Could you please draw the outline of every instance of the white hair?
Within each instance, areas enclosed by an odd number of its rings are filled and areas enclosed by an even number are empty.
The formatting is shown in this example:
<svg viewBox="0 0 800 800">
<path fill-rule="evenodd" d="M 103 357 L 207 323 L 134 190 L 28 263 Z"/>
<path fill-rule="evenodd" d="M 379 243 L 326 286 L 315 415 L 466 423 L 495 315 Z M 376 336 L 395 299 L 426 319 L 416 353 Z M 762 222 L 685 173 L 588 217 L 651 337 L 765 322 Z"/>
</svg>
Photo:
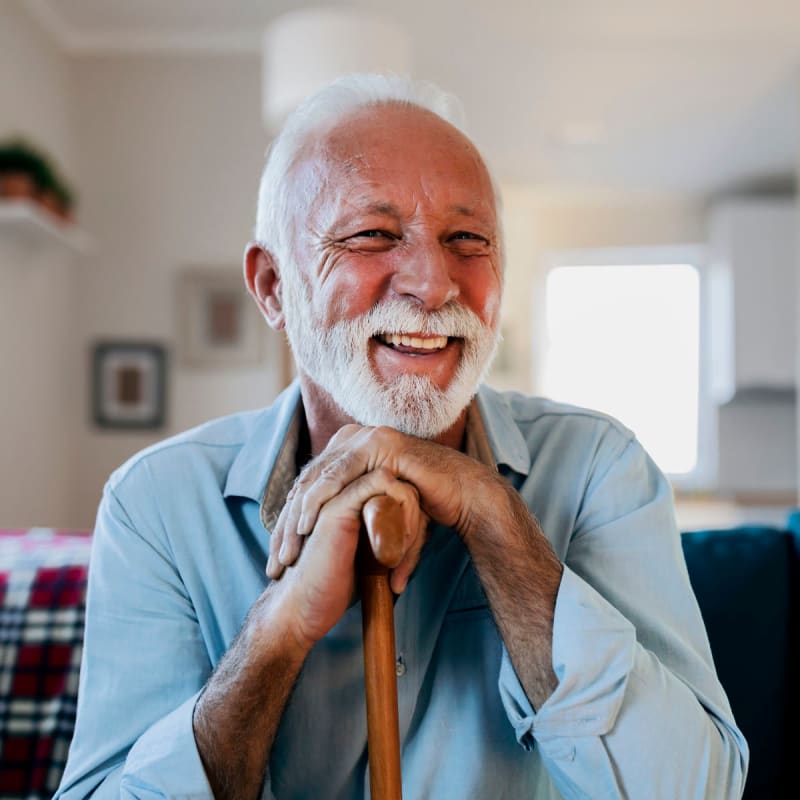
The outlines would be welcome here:
<svg viewBox="0 0 800 800">
<path fill-rule="evenodd" d="M 257 215 L 254 238 L 268 250 L 281 266 L 293 264 L 292 251 L 294 227 L 291 186 L 292 173 L 308 144 L 360 109 L 389 103 L 419 107 L 435 114 L 461 131 L 466 136 L 463 110 L 459 99 L 431 83 L 392 75 L 370 74 L 351 74 L 335 80 L 305 100 L 290 116 L 269 148 L 259 188 Z M 489 172 L 492 181 L 495 203 L 499 212 L 499 193 L 496 182 Z"/>
</svg>

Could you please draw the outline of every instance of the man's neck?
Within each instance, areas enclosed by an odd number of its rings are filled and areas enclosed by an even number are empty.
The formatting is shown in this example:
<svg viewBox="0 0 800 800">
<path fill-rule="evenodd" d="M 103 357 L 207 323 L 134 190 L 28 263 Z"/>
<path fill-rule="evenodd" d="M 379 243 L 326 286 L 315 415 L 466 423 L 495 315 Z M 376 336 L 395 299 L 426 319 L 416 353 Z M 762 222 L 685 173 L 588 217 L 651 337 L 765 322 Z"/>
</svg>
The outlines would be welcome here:
<svg viewBox="0 0 800 800">
<path fill-rule="evenodd" d="M 330 440 L 342 426 L 356 422 L 352 418 L 345 414 L 329 395 L 305 375 L 301 375 L 300 379 L 302 396 L 310 444 L 310 454 L 313 458 L 326 448 Z M 452 426 L 432 440 L 438 443 L 459 450 L 463 450 L 467 415 L 467 409 L 464 409 Z"/>
</svg>

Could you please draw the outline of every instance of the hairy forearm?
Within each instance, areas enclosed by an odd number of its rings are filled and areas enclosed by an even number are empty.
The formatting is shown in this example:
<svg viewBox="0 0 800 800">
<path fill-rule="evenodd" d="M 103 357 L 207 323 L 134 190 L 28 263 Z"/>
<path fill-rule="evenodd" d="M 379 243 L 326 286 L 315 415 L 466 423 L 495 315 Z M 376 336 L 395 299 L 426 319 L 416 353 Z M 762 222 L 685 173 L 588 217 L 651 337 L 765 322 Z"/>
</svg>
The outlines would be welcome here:
<svg viewBox="0 0 800 800">
<path fill-rule="evenodd" d="M 284 630 L 277 598 L 278 585 L 273 582 L 254 606 L 237 637 L 209 680 L 195 707 L 193 725 L 196 743 L 211 787 L 217 800 L 249 800 L 260 795 L 271 748 L 286 704 L 308 651 L 294 644 L 293 637 Z"/>
<path fill-rule="evenodd" d="M 552 667 L 552 640 L 555 603 L 563 567 L 535 519 L 516 492 L 498 476 L 496 480 L 503 492 L 491 492 L 493 498 L 503 497 L 503 503 L 490 502 L 472 518 L 468 534 L 464 537 L 497 625 L 523 687 L 534 708 L 539 709 L 557 686 L 557 679 Z"/>
</svg>

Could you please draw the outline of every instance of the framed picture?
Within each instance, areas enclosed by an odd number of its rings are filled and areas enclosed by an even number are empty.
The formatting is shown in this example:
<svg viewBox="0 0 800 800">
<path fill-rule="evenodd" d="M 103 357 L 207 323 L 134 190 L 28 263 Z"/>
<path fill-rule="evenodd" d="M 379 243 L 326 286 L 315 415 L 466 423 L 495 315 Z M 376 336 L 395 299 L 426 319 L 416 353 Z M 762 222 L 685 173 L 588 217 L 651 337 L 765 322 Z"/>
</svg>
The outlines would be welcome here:
<svg viewBox="0 0 800 800">
<path fill-rule="evenodd" d="M 95 345 L 93 353 L 93 416 L 95 423 L 101 427 L 151 429 L 159 428 L 164 424 L 165 410 L 165 369 L 166 355 L 164 347 L 158 344 L 143 342 L 123 342 L 102 342 Z"/>
<path fill-rule="evenodd" d="M 239 268 L 193 268 L 179 273 L 176 291 L 179 328 L 179 353 L 182 364 L 198 367 L 226 367 L 257 366 L 267 355 L 271 331 L 259 313 L 255 304 L 248 295 Z"/>
</svg>

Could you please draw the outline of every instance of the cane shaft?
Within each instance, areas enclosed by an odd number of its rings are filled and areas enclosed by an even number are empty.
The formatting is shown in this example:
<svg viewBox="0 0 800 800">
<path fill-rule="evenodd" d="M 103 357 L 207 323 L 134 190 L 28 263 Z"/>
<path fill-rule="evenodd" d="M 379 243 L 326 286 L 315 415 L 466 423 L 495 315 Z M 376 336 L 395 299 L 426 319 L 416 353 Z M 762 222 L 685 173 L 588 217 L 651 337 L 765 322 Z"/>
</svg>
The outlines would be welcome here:
<svg viewBox="0 0 800 800">
<path fill-rule="evenodd" d="M 359 581 L 362 604 L 367 718 L 368 753 L 371 797 L 375 800 L 401 800 L 402 790 L 401 777 L 393 603 L 387 568 L 376 559 L 367 536 L 363 534 L 359 557 Z M 402 544 L 402 522 L 399 506 L 387 497 L 379 497 L 370 501 L 365 508 L 364 519 L 374 541 L 392 542 L 399 535 Z"/>
</svg>

